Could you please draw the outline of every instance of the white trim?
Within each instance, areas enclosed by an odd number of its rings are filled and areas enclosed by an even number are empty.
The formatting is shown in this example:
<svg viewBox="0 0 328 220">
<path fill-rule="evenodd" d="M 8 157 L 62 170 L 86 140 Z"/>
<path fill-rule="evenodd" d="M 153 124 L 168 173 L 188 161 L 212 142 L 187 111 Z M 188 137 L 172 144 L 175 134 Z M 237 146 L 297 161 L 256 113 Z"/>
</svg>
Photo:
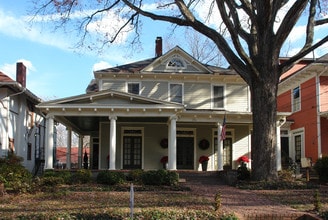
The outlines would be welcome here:
<svg viewBox="0 0 328 220">
<path fill-rule="evenodd" d="M 125 88 L 126 86 L 125 91 L 130 94 L 140 95 L 141 91 L 141 82 L 135 81 L 126 81 L 125 86 Z M 131 94 L 128 90 L 128 85 L 130 84 L 138 84 L 139 86 L 138 94 L 132 93 Z"/>
<path fill-rule="evenodd" d="M 291 108 L 293 109 L 291 109 L 293 113 L 301 111 L 302 100 L 301 99 L 301 85 L 299 85 L 291 89 L 291 104 L 292 102 Z M 299 104 L 298 102 L 299 108 L 295 110 L 294 95 L 294 90 L 297 88 L 299 88 Z"/>
<path fill-rule="evenodd" d="M 215 171 L 218 166 L 218 154 L 215 153 L 217 147 L 217 143 L 215 146 L 215 139 L 216 141 L 218 137 L 219 136 L 214 133 L 218 131 L 218 128 L 212 128 L 212 141 L 211 139 L 212 145 L 212 154 L 211 158 L 212 162 L 212 166 L 214 169 Z M 234 162 L 233 164 L 234 158 L 234 152 L 235 134 L 235 129 L 231 128 L 230 129 L 226 129 L 226 138 L 230 138 L 232 139 L 231 154 L 231 166 L 233 170 L 234 168 Z M 232 134 L 227 134 L 230 132 Z M 221 128 L 222 130 L 222 126 L 220 126 Z M 224 164 L 223 165 L 224 167 Z"/>
<path fill-rule="evenodd" d="M 178 104 L 183 104 L 184 102 L 184 83 L 180 83 L 174 82 L 175 83 L 170 82 L 172 83 L 168 83 L 168 100 L 169 102 L 178 103 L 178 102 L 171 101 L 171 90 L 170 86 L 173 85 L 181 85 L 181 91 L 182 89 L 181 93 L 182 95 L 181 99 L 181 103 Z"/>
<path fill-rule="evenodd" d="M 187 128 L 177 127 L 176 130 L 176 134 L 177 132 L 176 136 L 177 138 L 180 137 L 191 137 L 193 138 L 194 146 L 193 145 L 194 151 L 194 159 L 193 170 L 197 170 L 197 161 L 198 163 L 197 157 L 197 153 L 196 136 L 197 138 L 196 132 L 197 132 L 196 128 Z M 191 131 L 194 133 L 190 134 L 179 134 L 179 131 Z"/>
<path fill-rule="evenodd" d="M 141 169 L 144 169 L 144 135 L 144 127 L 138 127 L 125 126 L 121 127 L 121 144 L 120 148 L 121 152 L 121 160 L 120 169 L 123 169 L 123 162 L 124 164 L 123 157 L 123 140 L 124 136 L 130 136 L 141 137 L 142 141 L 141 146 L 142 149 L 141 150 Z M 141 132 L 141 134 L 125 134 L 124 131 L 126 130 L 140 130 Z"/>
<path fill-rule="evenodd" d="M 210 104 L 211 102 L 211 109 L 225 109 L 226 107 L 226 84 L 211 84 L 211 89 L 210 93 L 211 99 Z M 215 86 L 219 87 L 223 87 L 223 107 L 218 107 L 220 108 L 214 107 L 214 87 L 217 87 Z"/>
<path fill-rule="evenodd" d="M 317 123 L 317 132 L 318 152 L 318 158 L 322 158 L 322 150 L 321 133 L 321 118 L 320 113 L 321 109 L 320 96 L 320 75 L 316 75 L 315 79 L 316 85 L 316 99 L 317 105 L 316 103 L 317 109 L 317 113 L 316 117 Z"/>
<path fill-rule="evenodd" d="M 304 158 L 305 156 L 305 139 L 304 128 L 300 128 L 291 131 L 291 137 L 290 154 L 290 155 L 294 162 L 295 160 L 296 153 L 295 150 L 295 137 L 299 135 L 301 136 L 301 158 Z"/>
</svg>

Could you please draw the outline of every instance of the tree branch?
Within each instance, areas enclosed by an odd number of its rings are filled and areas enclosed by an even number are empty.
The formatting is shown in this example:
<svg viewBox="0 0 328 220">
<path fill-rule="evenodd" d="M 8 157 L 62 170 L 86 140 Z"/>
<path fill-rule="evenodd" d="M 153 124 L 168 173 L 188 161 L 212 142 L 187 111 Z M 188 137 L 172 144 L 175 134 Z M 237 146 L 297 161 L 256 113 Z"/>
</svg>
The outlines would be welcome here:
<svg viewBox="0 0 328 220">
<path fill-rule="evenodd" d="M 324 18 L 326 19 L 316 20 L 314 24 L 316 26 L 317 26 L 321 25 L 326 24 L 328 23 L 328 18 Z"/>
<path fill-rule="evenodd" d="M 280 63 L 280 75 L 288 70 L 296 63 L 309 53 L 326 43 L 328 42 L 328 36 L 327 36 L 315 44 L 310 47 L 306 48 L 306 49 L 301 51 L 297 54 L 295 55 L 285 62 L 284 61 L 281 65 Z"/>
</svg>

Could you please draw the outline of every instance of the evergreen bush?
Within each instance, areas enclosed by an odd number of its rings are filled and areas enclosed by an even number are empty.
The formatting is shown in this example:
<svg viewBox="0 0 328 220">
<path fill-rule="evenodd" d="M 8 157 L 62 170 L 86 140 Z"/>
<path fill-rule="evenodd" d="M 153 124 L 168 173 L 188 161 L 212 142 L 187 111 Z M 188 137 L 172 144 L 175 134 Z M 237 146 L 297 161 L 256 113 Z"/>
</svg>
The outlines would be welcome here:
<svg viewBox="0 0 328 220">
<path fill-rule="evenodd" d="M 32 174 L 21 164 L 22 160 L 22 158 L 17 156 L 13 153 L 10 153 L 7 158 L 1 158 L 0 161 L 0 180 L 4 185 L 5 191 L 10 190 L 15 193 L 21 193 L 28 192 L 32 190 Z"/>
<path fill-rule="evenodd" d="M 96 182 L 100 184 L 113 185 L 125 182 L 125 178 L 126 179 L 124 174 L 120 172 L 112 171 L 104 170 L 106 171 L 102 171 L 97 175 Z"/>
<path fill-rule="evenodd" d="M 72 183 L 71 182 L 72 175 L 71 175 L 70 171 L 66 170 L 55 171 L 53 170 L 46 170 L 43 175 L 43 179 L 45 177 L 54 177 L 61 178 L 63 182 L 63 183 L 68 184 Z"/>
<path fill-rule="evenodd" d="M 157 170 L 147 171 L 142 174 L 142 180 L 143 184 L 148 185 L 158 185 L 156 186 L 163 185 L 167 185 L 169 186 L 176 185 L 178 182 L 179 177 L 177 172 L 167 171 L 168 170 L 159 169 L 161 170 Z"/>
<path fill-rule="evenodd" d="M 314 166 L 314 168 L 316 171 L 319 177 L 319 180 L 323 182 L 328 182 L 328 156 L 324 156 L 324 157 L 318 159 Z"/>
<path fill-rule="evenodd" d="M 92 175 L 90 170 L 84 169 L 80 169 L 78 170 L 71 175 L 71 183 L 74 184 L 83 184 L 87 183 L 91 181 L 91 177 Z"/>
</svg>

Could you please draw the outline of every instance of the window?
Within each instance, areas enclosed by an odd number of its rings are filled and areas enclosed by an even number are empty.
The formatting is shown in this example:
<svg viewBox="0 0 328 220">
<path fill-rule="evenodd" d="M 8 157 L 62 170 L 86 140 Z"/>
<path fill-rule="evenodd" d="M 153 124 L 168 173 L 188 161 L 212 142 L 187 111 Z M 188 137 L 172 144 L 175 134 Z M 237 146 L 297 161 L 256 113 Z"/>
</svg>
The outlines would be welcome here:
<svg viewBox="0 0 328 220">
<path fill-rule="evenodd" d="M 295 112 L 300 110 L 301 109 L 300 94 L 300 88 L 299 86 L 293 89 L 292 100 L 292 111 Z"/>
<path fill-rule="evenodd" d="M 224 86 L 213 86 L 213 108 L 224 108 Z"/>
<path fill-rule="evenodd" d="M 180 103 L 182 104 L 183 100 L 183 91 L 182 84 L 170 84 L 169 93 L 169 99 L 171 102 L 175 102 Z"/>
<path fill-rule="evenodd" d="M 295 160 L 296 162 L 300 162 L 301 161 L 302 145 L 302 137 L 301 135 L 298 135 L 294 136 L 295 154 Z"/>
<path fill-rule="evenodd" d="M 133 83 L 128 83 L 128 93 L 130 93 L 134 94 L 139 95 L 140 89 L 140 83 L 135 83 L 135 82 Z"/>
<path fill-rule="evenodd" d="M 168 69 L 182 69 L 186 68 L 186 65 L 184 61 L 180 56 L 176 55 L 172 57 L 168 60 L 166 67 Z"/>
<path fill-rule="evenodd" d="M 28 143 L 27 150 L 27 160 L 32 160 L 32 144 L 30 143 Z"/>
</svg>

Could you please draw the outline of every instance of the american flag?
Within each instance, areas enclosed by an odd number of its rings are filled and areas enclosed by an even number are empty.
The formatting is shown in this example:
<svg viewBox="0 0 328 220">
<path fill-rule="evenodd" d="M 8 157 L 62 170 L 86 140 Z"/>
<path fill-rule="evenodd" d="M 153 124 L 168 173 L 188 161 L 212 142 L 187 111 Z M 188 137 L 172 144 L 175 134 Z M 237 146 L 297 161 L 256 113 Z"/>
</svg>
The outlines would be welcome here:
<svg viewBox="0 0 328 220">
<path fill-rule="evenodd" d="M 221 134 L 221 140 L 225 140 L 226 136 L 226 115 L 225 115 L 223 120 Z"/>
</svg>

